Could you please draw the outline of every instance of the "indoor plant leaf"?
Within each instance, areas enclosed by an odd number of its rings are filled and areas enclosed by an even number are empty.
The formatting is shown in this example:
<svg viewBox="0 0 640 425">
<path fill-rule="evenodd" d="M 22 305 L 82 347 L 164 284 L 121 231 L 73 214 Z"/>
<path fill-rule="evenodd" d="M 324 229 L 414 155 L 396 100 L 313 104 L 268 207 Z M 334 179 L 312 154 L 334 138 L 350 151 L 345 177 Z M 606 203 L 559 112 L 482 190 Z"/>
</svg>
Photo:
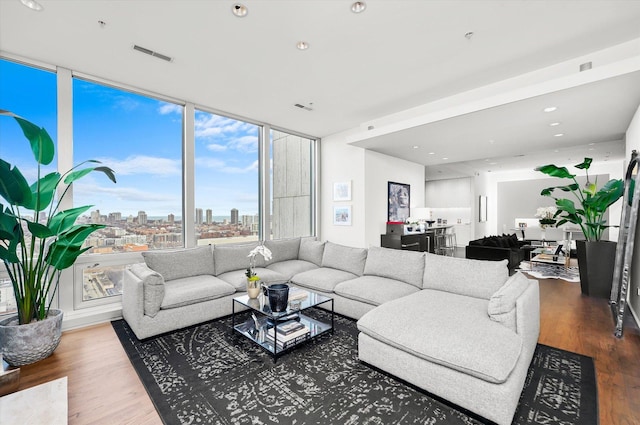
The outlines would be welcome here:
<svg viewBox="0 0 640 425">
<path fill-rule="evenodd" d="M 45 210 L 50 204 L 56 193 L 56 189 L 61 175 L 57 172 L 52 172 L 43 177 L 37 182 L 33 183 L 30 187 L 32 193 L 31 202 L 27 205 L 25 207 L 31 210 L 39 212 Z"/>
<path fill-rule="evenodd" d="M 31 204 L 32 198 L 32 193 L 28 183 L 18 168 L 0 159 L 0 196 L 6 200 L 10 205 L 27 206 Z"/>
</svg>

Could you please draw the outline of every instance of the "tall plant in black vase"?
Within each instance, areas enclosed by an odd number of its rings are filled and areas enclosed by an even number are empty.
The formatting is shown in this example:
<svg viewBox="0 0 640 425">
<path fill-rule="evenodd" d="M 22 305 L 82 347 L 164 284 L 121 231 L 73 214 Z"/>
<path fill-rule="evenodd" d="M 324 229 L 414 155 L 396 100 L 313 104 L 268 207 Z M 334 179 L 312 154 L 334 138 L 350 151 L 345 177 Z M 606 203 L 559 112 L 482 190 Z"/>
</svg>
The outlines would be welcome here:
<svg viewBox="0 0 640 425">
<path fill-rule="evenodd" d="M 557 209 L 554 218 L 558 219 L 557 226 L 561 226 L 567 222 L 579 226 L 586 239 L 576 241 L 582 293 L 586 295 L 608 298 L 610 294 L 615 260 L 616 242 L 602 240 L 602 236 L 605 229 L 618 226 L 608 224 L 605 219 L 605 215 L 610 206 L 623 196 L 624 184 L 621 179 L 611 179 L 598 190 L 597 181 L 591 182 L 588 172 L 592 162 L 592 158 L 584 158 L 583 162 L 573 167 L 585 171 L 587 182 L 582 187 L 576 179 L 576 175 L 569 172 L 566 167 L 559 167 L 553 164 L 537 167 L 536 170 L 553 177 L 571 180 L 570 184 L 550 187 L 542 190 L 541 195 L 554 198 Z M 556 191 L 571 193 L 575 199 L 559 198 L 555 196 Z"/>
</svg>

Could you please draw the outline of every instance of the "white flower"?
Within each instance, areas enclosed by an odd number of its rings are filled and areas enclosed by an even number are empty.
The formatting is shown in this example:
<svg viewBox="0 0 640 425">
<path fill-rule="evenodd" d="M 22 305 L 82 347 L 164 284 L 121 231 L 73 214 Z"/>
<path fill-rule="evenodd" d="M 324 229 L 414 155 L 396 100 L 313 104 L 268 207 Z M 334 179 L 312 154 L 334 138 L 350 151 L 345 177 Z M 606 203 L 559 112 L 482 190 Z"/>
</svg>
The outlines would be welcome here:
<svg viewBox="0 0 640 425">
<path fill-rule="evenodd" d="M 266 261 L 270 261 L 272 258 L 272 252 L 265 246 L 261 244 L 257 246 L 249 253 L 248 257 L 252 259 L 258 254 L 262 255 L 265 260 Z"/>
<path fill-rule="evenodd" d="M 535 217 L 543 218 L 547 218 L 549 219 L 553 218 L 556 212 L 557 212 L 557 208 L 555 206 L 552 206 L 548 207 L 542 207 L 538 208 Z"/>
</svg>

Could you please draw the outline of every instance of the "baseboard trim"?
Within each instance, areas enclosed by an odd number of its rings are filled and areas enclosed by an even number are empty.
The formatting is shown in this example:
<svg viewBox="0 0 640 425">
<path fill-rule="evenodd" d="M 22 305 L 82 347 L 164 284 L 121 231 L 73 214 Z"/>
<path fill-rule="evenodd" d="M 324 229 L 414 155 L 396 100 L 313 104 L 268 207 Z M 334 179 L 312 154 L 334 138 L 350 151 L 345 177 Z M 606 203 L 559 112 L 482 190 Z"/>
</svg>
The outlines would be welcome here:
<svg viewBox="0 0 640 425">
<path fill-rule="evenodd" d="M 62 326 L 62 330 L 65 331 L 81 328 L 106 322 L 122 318 L 122 307 L 119 305 L 107 305 L 103 306 L 67 312 L 64 312 L 64 317 Z"/>
<path fill-rule="evenodd" d="M 639 317 L 634 310 L 631 304 L 628 303 L 627 306 L 628 306 L 632 316 L 634 319 L 636 324 L 640 329 L 640 321 Z"/>
</svg>

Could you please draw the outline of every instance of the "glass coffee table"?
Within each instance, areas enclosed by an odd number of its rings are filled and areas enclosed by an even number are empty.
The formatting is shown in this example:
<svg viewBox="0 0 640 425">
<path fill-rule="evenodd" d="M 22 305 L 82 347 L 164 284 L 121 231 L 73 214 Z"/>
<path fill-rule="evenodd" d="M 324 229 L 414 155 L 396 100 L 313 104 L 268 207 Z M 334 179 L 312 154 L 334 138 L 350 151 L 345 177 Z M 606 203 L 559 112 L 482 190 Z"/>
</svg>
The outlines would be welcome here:
<svg viewBox="0 0 640 425">
<path fill-rule="evenodd" d="M 290 287 L 290 293 L 286 311 L 280 312 L 272 312 L 267 298 L 263 293 L 255 299 L 250 299 L 246 294 L 234 298 L 232 302 L 232 326 L 233 330 L 259 346 L 273 356 L 275 362 L 279 356 L 312 339 L 329 332 L 333 333 L 334 323 L 334 302 L 333 298 L 300 288 Z M 326 303 L 331 303 L 331 320 L 326 322 L 309 316 L 304 312 Z M 247 308 L 252 315 L 241 323 L 236 324 L 236 314 L 247 312 Z"/>
</svg>

